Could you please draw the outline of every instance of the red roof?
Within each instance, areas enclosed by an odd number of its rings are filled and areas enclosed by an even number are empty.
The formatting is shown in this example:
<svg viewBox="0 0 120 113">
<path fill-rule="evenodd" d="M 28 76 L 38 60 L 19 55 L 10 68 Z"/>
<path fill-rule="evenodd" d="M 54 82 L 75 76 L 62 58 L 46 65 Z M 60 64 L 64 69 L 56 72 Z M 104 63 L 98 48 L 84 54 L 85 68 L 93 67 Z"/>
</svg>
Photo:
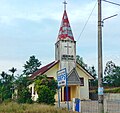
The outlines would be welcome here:
<svg viewBox="0 0 120 113">
<path fill-rule="evenodd" d="M 43 74 L 51 68 L 60 61 L 54 61 L 50 63 L 45 66 L 43 66 L 43 67 L 39 69 L 30 76 L 31 79 L 34 79 L 36 76 L 41 75 Z"/>
<path fill-rule="evenodd" d="M 73 33 L 72 32 L 68 18 L 66 10 L 64 10 L 64 12 L 61 24 L 58 37 L 58 40 L 64 39 L 68 37 L 69 38 L 74 41 Z"/>
</svg>

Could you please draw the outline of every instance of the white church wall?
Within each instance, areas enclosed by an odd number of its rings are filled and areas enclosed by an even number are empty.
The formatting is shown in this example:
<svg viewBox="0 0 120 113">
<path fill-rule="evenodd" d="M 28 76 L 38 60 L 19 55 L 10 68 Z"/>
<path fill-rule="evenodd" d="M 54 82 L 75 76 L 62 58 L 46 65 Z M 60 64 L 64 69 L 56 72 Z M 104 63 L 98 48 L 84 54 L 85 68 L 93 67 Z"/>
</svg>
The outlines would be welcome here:
<svg viewBox="0 0 120 113">
<path fill-rule="evenodd" d="M 38 95 L 36 91 L 35 90 L 35 83 L 33 81 L 33 83 L 29 85 L 29 89 L 32 89 L 31 94 L 33 102 L 34 101 L 36 101 L 38 97 Z"/>
<path fill-rule="evenodd" d="M 80 99 L 82 100 L 86 99 L 85 100 L 89 99 L 89 82 L 88 84 L 89 77 L 85 74 L 87 73 L 84 73 L 81 69 L 77 67 L 77 71 L 79 76 L 83 78 L 84 78 L 84 86 L 80 86 Z"/>
</svg>

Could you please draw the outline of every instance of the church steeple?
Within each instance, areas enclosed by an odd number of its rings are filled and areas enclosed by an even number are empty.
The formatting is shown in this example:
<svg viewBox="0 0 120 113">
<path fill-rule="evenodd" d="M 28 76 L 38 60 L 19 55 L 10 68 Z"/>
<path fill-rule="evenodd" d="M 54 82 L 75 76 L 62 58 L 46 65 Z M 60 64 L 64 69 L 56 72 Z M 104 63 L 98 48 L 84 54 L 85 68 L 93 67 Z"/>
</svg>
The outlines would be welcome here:
<svg viewBox="0 0 120 113">
<path fill-rule="evenodd" d="M 63 2 L 64 6 L 64 11 L 62 20 L 59 32 L 58 36 L 58 40 L 63 40 L 67 38 L 72 39 L 70 40 L 74 41 L 73 33 L 72 32 L 69 21 L 66 10 L 66 3 L 67 5 L 66 1 Z"/>
<path fill-rule="evenodd" d="M 59 65 L 60 63 L 59 68 L 61 68 L 59 69 L 66 68 L 68 73 L 76 66 L 76 41 L 74 39 L 72 31 L 70 25 L 67 14 L 66 9 L 66 3 L 67 5 L 66 1 L 62 2 L 64 3 L 64 11 L 61 24 L 58 36 L 57 41 L 55 44 L 55 60 L 59 60 Z"/>
</svg>

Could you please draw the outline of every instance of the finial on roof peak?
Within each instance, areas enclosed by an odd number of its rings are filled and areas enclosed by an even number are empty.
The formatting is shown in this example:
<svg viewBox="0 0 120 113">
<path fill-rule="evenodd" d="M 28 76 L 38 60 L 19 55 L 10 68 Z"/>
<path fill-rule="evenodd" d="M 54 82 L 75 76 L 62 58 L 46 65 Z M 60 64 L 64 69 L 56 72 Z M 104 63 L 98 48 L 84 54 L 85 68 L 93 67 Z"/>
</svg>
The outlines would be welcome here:
<svg viewBox="0 0 120 113">
<path fill-rule="evenodd" d="M 66 4 L 67 4 L 66 0 L 64 0 L 63 5 L 64 3 L 64 10 L 66 10 Z"/>
</svg>

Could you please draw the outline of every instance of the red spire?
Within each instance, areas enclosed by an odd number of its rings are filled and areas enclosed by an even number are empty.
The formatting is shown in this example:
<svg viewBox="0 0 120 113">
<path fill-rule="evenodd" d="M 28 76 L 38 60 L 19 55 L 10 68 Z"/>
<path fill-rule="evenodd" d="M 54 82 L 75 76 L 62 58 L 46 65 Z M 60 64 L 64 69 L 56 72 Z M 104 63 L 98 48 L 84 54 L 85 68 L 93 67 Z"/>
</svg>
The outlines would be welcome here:
<svg viewBox="0 0 120 113">
<path fill-rule="evenodd" d="M 69 38 L 74 41 L 73 33 L 72 32 L 69 22 L 66 10 L 64 10 L 64 12 L 61 24 L 59 32 L 58 39 L 59 40 L 67 38 Z"/>
</svg>

